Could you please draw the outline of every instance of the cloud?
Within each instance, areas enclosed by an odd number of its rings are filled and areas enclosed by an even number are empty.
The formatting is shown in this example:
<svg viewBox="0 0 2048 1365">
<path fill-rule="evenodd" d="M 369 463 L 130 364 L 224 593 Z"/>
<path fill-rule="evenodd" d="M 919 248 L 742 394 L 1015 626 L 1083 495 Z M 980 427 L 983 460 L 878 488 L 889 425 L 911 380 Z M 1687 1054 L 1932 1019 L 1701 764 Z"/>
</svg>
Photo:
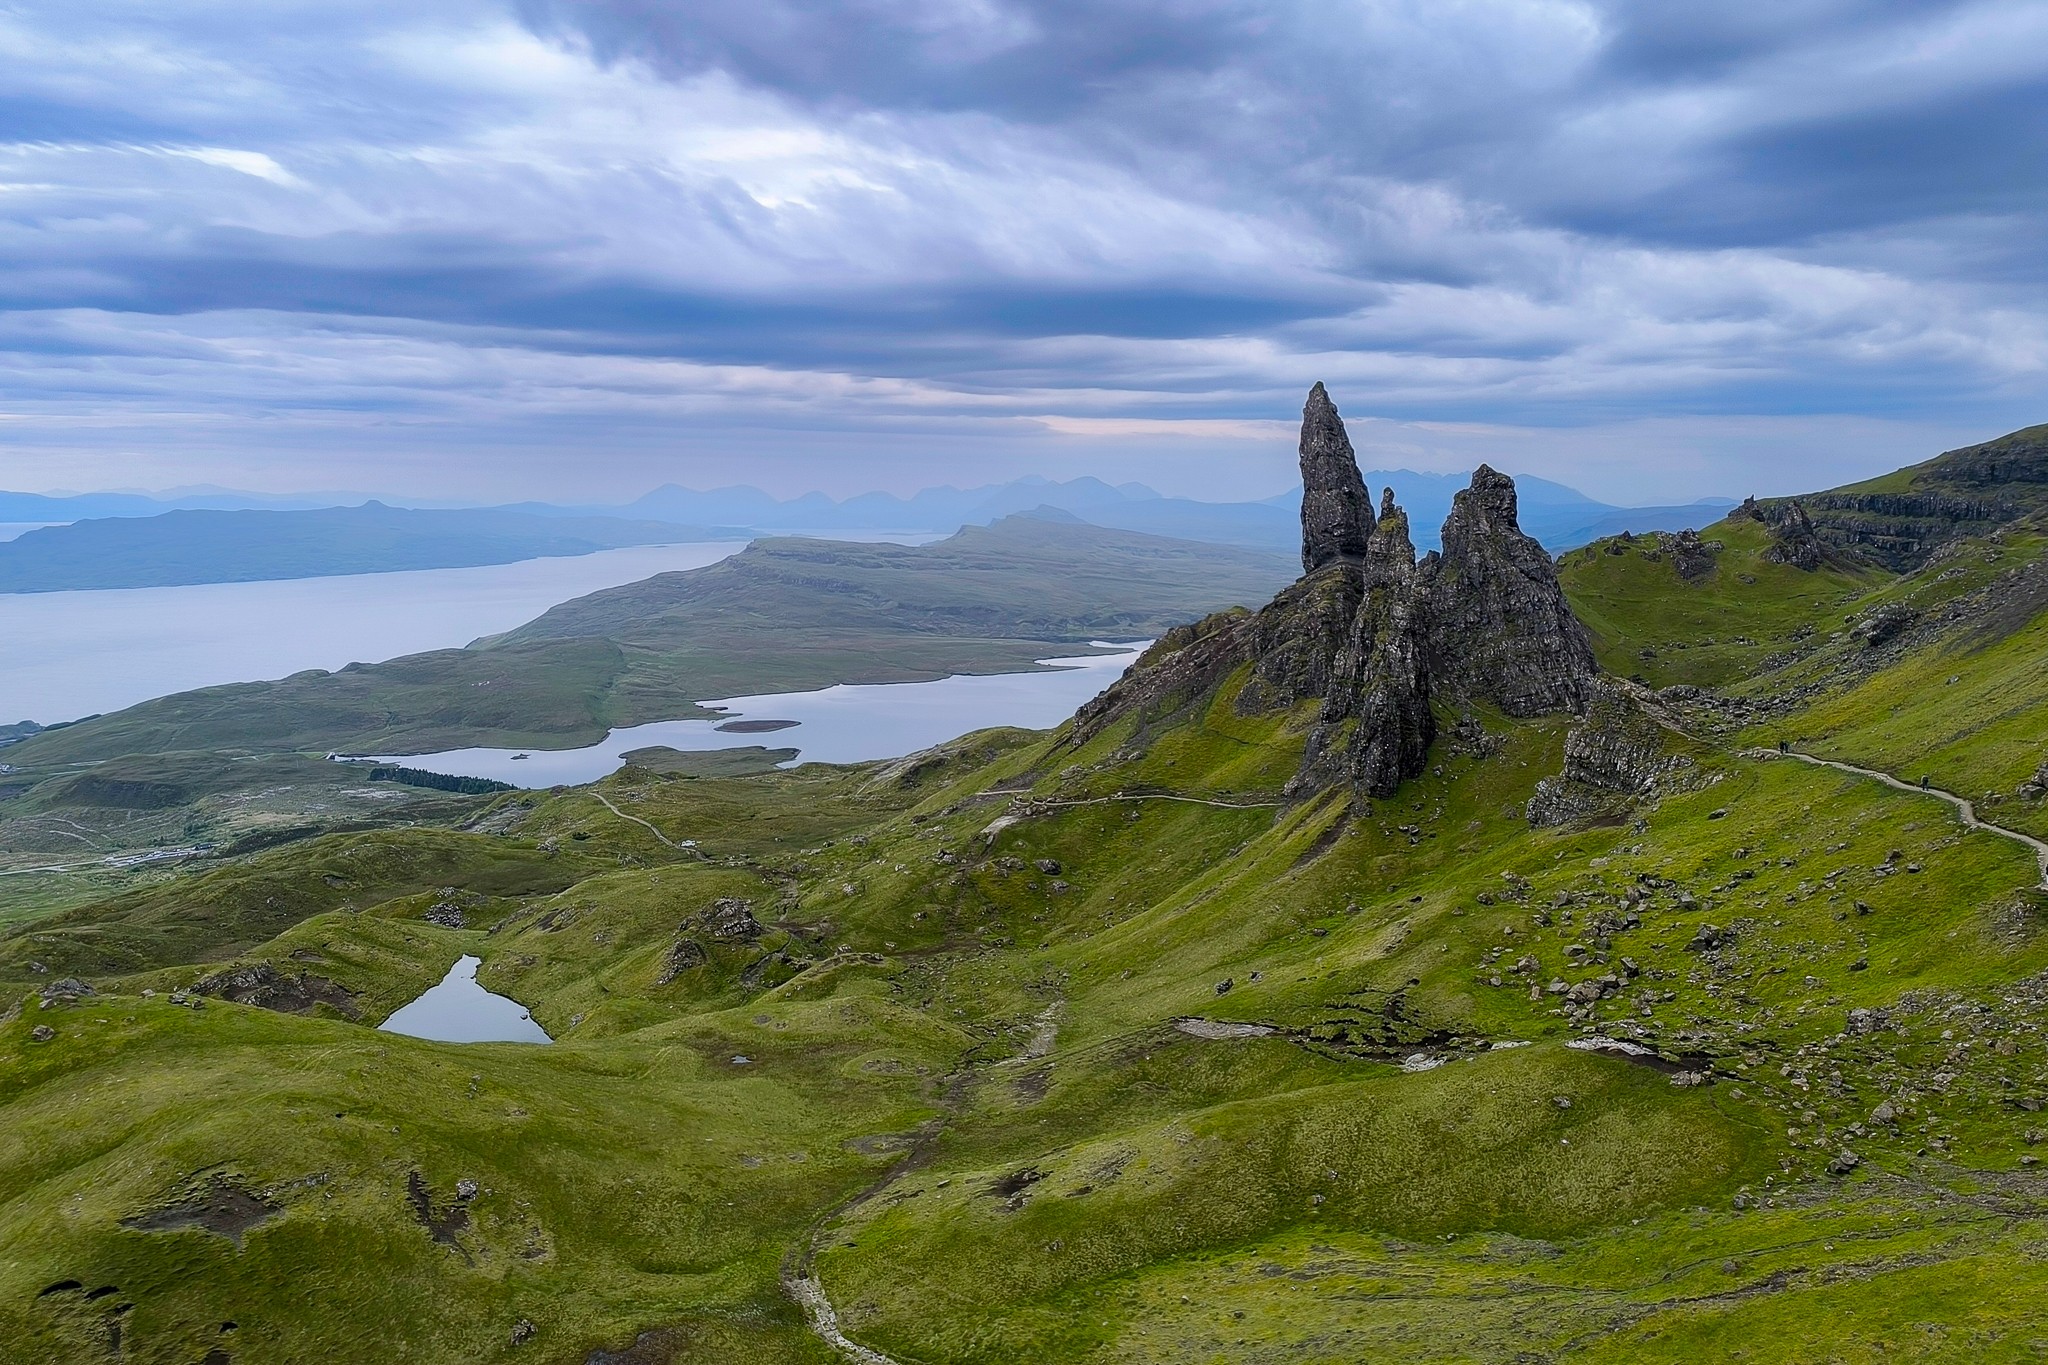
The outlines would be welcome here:
<svg viewBox="0 0 2048 1365">
<path fill-rule="evenodd" d="M 337 484 L 336 462 L 373 454 L 387 485 L 505 484 L 544 494 L 549 454 L 608 452 L 622 480 L 645 477 L 652 458 L 749 460 L 786 483 L 958 481 L 960 465 L 1085 460 L 1187 491 L 1286 474 L 1286 431 L 1308 381 L 1327 380 L 1362 430 L 1378 421 L 1430 459 L 1538 449 L 1570 480 L 1568 431 L 1587 432 L 1584 478 L 1689 492 L 1762 466 L 1743 422 L 1878 419 L 1889 432 L 1988 434 L 2031 418 L 2048 356 L 2041 235 L 2048 210 L 2048 14 L 2011 0 L 1735 0 L 1708 8 L 1626 0 L 872 0 L 826 5 L 788 0 L 451 0 L 425 8 L 284 0 L 260 27 L 210 5 L 119 0 L 81 12 L 0 12 L 0 93 L 16 141 L 0 145 L 0 447 L 16 472 L 90 459 L 218 480 L 221 462 L 269 486 Z M 1606 457 L 1651 424 L 1639 474 Z"/>
</svg>

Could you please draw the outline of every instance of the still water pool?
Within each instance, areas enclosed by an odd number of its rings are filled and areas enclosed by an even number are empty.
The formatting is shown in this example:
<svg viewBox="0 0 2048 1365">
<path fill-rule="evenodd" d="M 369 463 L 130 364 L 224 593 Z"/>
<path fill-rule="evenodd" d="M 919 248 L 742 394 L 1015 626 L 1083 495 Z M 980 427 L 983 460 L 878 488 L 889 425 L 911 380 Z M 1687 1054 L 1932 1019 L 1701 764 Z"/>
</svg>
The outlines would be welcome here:
<svg viewBox="0 0 2048 1365">
<path fill-rule="evenodd" d="M 379 1029 L 422 1039 L 449 1042 L 508 1042 L 549 1043 L 553 1040 L 532 1018 L 526 1008 L 512 999 L 486 991 L 475 979 L 481 958 L 465 954 L 451 967 L 442 981 L 390 1015 Z"/>
</svg>

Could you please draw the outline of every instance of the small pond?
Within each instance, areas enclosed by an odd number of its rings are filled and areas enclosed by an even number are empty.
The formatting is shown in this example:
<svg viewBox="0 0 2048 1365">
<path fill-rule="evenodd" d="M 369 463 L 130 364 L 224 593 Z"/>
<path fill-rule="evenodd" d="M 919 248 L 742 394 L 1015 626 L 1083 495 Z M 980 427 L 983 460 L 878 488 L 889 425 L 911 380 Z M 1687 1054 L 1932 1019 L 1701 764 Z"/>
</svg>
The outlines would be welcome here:
<svg viewBox="0 0 2048 1365">
<path fill-rule="evenodd" d="M 379 1026 L 381 1030 L 429 1040 L 464 1043 L 502 1041 L 536 1043 L 549 1043 L 553 1041 L 518 1001 L 486 991 L 475 979 L 481 958 L 465 954 L 450 968 L 443 980 L 395 1012 Z"/>
</svg>

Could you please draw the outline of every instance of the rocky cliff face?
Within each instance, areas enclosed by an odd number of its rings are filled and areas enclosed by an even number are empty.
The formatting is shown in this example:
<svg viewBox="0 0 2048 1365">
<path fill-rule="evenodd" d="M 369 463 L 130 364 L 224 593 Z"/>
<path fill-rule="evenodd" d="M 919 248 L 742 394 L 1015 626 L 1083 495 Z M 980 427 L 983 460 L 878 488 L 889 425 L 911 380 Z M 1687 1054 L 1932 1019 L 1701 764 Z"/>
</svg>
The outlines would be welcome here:
<svg viewBox="0 0 2048 1365">
<path fill-rule="evenodd" d="M 1826 551 L 1906 573 L 1923 565 L 1942 547 L 1964 537 L 1984 534 L 2025 515 L 2048 512 L 2048 425 L 2025 429 L 1983 444 L 1946 452 L 1935 459 L 1870 485 L 1857 485 L 1791 499 L 1750 500 L 1737 510 L 1769 525 L 1785 562 L 1803 568 L 1818 567 Z"/>
<path fill-rule="evenodd" d="M 1483 466 L 1456 499 L 1443 529 L 1443 551 L 1417 562 L 1406 517 L 1387 490 L 1375 519 L 1334 406 L 1318 384 L 1305 411 L 1301 455 L 1304 489 L 1304 576 L 1258 613 L 1227 613 L 1169 633 L 1115 686 L 1080 711 L 1074 737 L 1082 742 L 1122 717 L 1162 720 L 1212 693 L 1241 668 L 1248 676 L 1234 703 L 1245 714 L 1284 710 L 1309 700 L 1321 701 L 1301 769 L 1287 790 L 1297 796 L 1345 784 L 1366 795 L 1385 796 L 1424 770 L 1437 733 L 1437 710 L 1487 703 L 1515 717 L 1585 712 L 1599 676 L 1586 632 L 1571 614 L 1546 551 L 1518 528 L 1515 486 L 1510 478 Z"/>
</svg>

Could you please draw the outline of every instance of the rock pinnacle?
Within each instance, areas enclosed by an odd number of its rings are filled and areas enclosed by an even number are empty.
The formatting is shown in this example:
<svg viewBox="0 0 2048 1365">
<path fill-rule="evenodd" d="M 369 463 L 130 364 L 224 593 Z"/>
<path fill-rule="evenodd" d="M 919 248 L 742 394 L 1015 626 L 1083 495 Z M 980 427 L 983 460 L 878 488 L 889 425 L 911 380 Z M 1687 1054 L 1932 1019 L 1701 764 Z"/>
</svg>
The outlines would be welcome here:
<svg viewBox="0 0 2048 1365">
<path fill-rule="evenodd" d="M 1304 573 L 1310 573 L 1333 562 L 1362 560 L 1374 525 L 1373 511 L 1344 426 L 1322 383 L 1318 382 L 1310 392 L 1304 409 L 1299 450 L 1304 491 L 1302 509 Z"/>
</svg>

